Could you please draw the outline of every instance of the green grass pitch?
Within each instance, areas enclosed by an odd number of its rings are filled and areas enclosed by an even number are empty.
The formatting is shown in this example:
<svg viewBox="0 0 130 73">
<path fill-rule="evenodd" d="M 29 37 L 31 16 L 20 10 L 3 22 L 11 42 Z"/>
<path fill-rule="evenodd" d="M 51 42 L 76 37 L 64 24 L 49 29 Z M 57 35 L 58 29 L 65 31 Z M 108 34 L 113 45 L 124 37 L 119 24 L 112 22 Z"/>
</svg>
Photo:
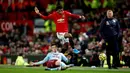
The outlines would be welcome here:
<svg viewBox="0 0 130 73">
<path fill-rule="evenodd" d="M 44 67 L 30 67 L 18 66 L 4 65 L 0 65 L 0 73 L 130 73 L 130 68 L 125 68 L 113 69 L 101 68 L 97 68 L 83 67 L 73 67 L 63 71 L 47 71 L 43 70 L 46 68 Z"/>
</svg>

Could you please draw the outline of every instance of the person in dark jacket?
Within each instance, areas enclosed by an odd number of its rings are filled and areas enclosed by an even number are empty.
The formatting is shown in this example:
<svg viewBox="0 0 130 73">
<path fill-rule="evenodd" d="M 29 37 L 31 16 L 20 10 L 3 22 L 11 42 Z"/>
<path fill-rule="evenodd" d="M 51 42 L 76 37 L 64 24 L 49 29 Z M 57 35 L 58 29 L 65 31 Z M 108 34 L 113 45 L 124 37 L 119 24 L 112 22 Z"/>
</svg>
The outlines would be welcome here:
<svg viewBox="0 0 130 73">
<path fill-rule="evenodd" d="M 107 16 L 101 21 L 100 26 L 100 32 L 101 36 L 104 40 L 106 44 L 106 50 L 107 60 L 108 68 L 111 69 L 112 68 L 117 69 L 118 63 L 117 61 L 119 61 L 119 53 L 118 42 L 118 38 L 120 34 L 120 27 L 119 23 L 117 19 L 113 17 L 113 11 L 111 10 L 107 10 Z M 111 61 L 110 57 L 112 54 L 113 60 L 113 64 L 111 65 L 110 61 Z"/>
</svg>

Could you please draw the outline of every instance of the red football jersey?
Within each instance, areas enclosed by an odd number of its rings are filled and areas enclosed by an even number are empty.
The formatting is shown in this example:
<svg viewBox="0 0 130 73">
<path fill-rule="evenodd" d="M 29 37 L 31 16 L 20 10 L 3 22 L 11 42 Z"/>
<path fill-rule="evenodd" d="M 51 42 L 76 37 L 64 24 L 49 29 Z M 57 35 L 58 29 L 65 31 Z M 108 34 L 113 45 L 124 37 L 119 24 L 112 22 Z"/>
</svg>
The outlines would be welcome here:
<svg viewBox="0 0 130 73">
<path fill-rule="evenodd" d="M 68 32 L 68 17 L 80 18 L 80 16 L 75 14 L 71 14 L 71 13 L 67 11 L 63 11 L 63 14 L 60 14 L 55 11 L 56 12 L 54 12 L 51 14 L 47 16 L 42 15 L 40 16 L 44 19 L 52 19 L 56 25 L 56 32 Z"/>
</svg>

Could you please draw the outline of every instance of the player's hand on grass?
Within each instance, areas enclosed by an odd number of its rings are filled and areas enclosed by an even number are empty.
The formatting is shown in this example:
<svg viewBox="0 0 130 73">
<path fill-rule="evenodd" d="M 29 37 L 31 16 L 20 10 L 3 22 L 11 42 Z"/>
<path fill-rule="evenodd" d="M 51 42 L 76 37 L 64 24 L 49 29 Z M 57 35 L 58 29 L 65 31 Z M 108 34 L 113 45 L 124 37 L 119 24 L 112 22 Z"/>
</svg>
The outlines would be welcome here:
<svg viewBox="0 0 130 73">
<path fill-rule="evenodd" d="M 33 67 L 34 65 L 33 61 L 32 63 L 31 61 L 30 64 L 25 67 Z"/>
<path fill-rule="evenodd" d="M 32 62 L 30 62 L 30 65 L 33 66 L 35 64 Z"/>
</svg>

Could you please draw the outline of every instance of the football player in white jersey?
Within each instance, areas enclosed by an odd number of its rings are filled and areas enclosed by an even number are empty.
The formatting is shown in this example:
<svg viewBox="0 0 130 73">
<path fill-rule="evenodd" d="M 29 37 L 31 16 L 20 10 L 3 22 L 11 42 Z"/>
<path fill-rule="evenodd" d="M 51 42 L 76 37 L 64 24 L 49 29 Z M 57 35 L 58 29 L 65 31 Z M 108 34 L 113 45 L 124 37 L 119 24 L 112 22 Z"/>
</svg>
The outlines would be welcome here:
<svg viewBox="0 0 130 73">
<path fill-rule="evenodd" d="M 62 53 L 58 52 L 57 47 L 57 46 L 53 44 L 51 47 L 51 52 L 47 54 L 47 55 L 44 59 L 40 61 L 35 63 L 31 63 L 31 65 L 37 65 L 46 63 L 47 64 L 47 68 L 44 70 L 64 70 L 68 68 L 73 66 L 73 64 L 66 65 L 64 62 L 65 62 L 67 63 L 69 61 L 67 57 Z M 64 61 L 63 63 L 62 60 Z"/>
</svg>

